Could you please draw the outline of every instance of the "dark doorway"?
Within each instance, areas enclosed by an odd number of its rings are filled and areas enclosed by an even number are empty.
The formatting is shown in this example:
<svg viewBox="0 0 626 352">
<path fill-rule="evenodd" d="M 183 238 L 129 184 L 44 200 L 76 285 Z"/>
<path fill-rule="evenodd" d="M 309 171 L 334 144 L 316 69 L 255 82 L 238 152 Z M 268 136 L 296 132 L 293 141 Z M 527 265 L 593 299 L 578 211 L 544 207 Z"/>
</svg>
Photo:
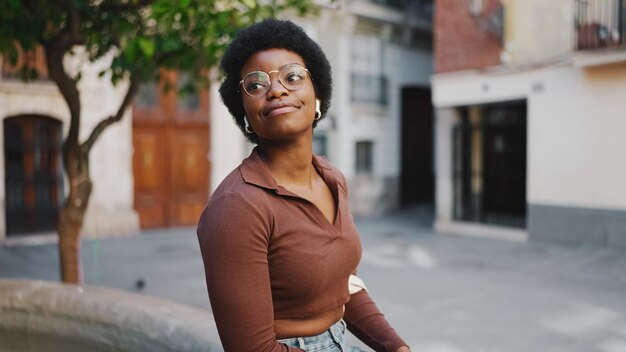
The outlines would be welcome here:
<svg viewBox="0 0 626 352">
<path fill-rule="evenodd" d="M 60 154 L 62 139 L 60 122 L 51 118 L 42 116 L 18 116 L 4 120 L 5 183 L 6 195 L 6 229 L 9 236 L 49 231 L 56 229 L 62 196 L 63 181 Z"/>
<path fill-rule="evenodd" d="M 490 222 L 523 227 L 526 209 L 526 109 L 525 105 L 499 106 L 485 108 L 485 116 L 487 124 L 484 137 L 484 190 L 483 205 L 486 221 Z"/>
<path fill-rule="evenodd" d="M 430 88 L 414 87 L 402 88 L 402 112 L 401 145 L 402 150 L 401 169 L 401 186 L 400 193 L 401 205 L 405 206 L 418 203 L 432 203 L 434 192 L 433 153 L 433 112 L 431 98 L 431 92 Z"/>
<path fill-rule="evenodd" d="M 455 201 L 455 217 L 459 219 L 515 227 L 525 227 L 526 209 L 526 103 L 522 101 L 499 104 L 469 107 L 461 109 L 461 121 L 454 131 Z"/>
</svg>

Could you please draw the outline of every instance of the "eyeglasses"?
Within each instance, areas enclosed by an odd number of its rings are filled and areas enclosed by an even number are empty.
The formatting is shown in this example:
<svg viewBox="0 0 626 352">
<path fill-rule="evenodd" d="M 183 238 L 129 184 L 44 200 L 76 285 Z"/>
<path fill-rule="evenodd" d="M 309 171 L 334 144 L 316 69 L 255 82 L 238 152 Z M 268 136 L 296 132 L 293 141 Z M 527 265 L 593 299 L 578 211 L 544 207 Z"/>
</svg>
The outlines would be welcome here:
<svg viewBox="0 0 626 352">
<path fill-rule="evenodd" d="M 274 72 L 278 72 L 278 82 L 289 91 L 294 91 L 299 89 L 304 85 L 306 74 L 311 74 L 308 70 L 298 64 L 294 63 L 285 65 L 276 70 L 271 71 L 267 73 L 262 71 L 254 71 L 247 74 L 239 83 L 247 94 L 253 97 L 259 97 L 267 94 L 271 87 L 271 80 L 269 75 Z"/>
</svg>

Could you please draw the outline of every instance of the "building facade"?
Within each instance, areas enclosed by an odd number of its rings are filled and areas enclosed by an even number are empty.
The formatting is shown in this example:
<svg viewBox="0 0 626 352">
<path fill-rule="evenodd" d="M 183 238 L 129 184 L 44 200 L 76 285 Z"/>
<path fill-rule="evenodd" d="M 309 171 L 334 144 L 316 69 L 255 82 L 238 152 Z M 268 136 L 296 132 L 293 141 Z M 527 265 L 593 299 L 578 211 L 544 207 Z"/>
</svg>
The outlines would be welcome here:
<svg viewBox="0 0 626 352">
<path fill-rule="evenodd" d="M 59 211 L 68 187 L 62 171 L 61 152 L 62 139 L 69 127 L 69 112 L 66 104 L 54 84 L 47 79 L 42 51 L 25 56 L 39 71 L 41 79 L 27 83 L 22 82 L 8 64 L 1 65 L 0 86 L 0 130 L 0 145 L 4 149 L 0 155 L 0 177 L 3 181 L 0 187 L 0 243 L 9 242 L 13 239 L 20 241 L 50 237 L 54 239 Z M 91 153 L 91 175 L 94 185 L 82 232 L 87 236 L 116 235 L 134 233 L 138 231 L 138 217 L 133 208 L 132 137 L 130 113 L 121 122 L 109 128 L 95 145 Z M 69 58 L 66 67 L 82 70 L 82 78 L 79 84 L 82 101 L 81 139 L 85 140 L 93 127 L 102 119 L 114 114 L 125 93 L 125 86 L 113 87 L 106 78 L 98 79 L 98 73 L 106 62 L 100 62 L 93 65 L 83 65 L 79 59 L 74 62 Z"/>
<path fill-rule="evenodd" d="M 363 216 L 383 213 L 405 204 L 422 201 L 432 201 L 433 168 L 432 163 L 432 110 L 429 78 L 432 73 L 432 1 L 377 1 L 354 0 L 338 2 L 335 6 L 322 8 L 320 16 L 315 18 L 293 18 L 322 48 L 330 61 L 333 71 L 334 89 L 331 107 L 325 119 L 320 122 L 314 133 L 314 148 L 316 153 L 324 155 L 343 172 L 349 183 L 351 208 L 354 214 Z M 212 135 L 211 140 L 212 186 L 216 187 L 223 178 L 247 156 L 252 146 L 246 142 L 222 104 L 213 104 L 211 112 Z M 211 101 L 221 101 L 214 86 Z"/>
<path fill-rule="evenodd" d="M 621 136 L 626 129 L 626 102 L 623 98 L 626 86 L 626 0 L 469 0 L 436 0 L 435 24 L 435 73 L 433 77 L 433 103 L 436 113 L 436 228 L 439 232 L 486 235 L 503 238 L 626 247 L 626 187 L 622 180 L 626 178 L 626 163 L 621 155 L 626 143 Z"/>
<path fill-rule="evenodd" d="M 431 95 L 429 78 L 432 73 L 432 1 L 352 0 L 323 5 L 318 17 L 291 19 L 301 26 L 321 45 L 333 67 L 334 89 L 332 107 L 315 132 L 314 148 L 342 170 L 350 183 L 352 208 L 356 215 L 376 214 L 419 201 L 432 201 L 433 163 L 432 140 L 433 136 Z M 82 233 L 87 237 L 131 234 L 143 229 L 194 225 L 212 189 L 249 154 L 253 146 L 247 142 L 220 101 L 216 83 L 208 93 L 182 97 L 153 85 L 143 85 L 134 106 L 121 121 L 107 129 L 92 149 L 90 163 L 93 189 Z M 35 61 L 42 79 L 24 84 L 7 64 L 3 65 L 0 81 L 0 117 L 3 121 L 0 137 L 2 147 L 0 173 L 5 181 L 0 188 L 3 209 L 0 213 L 0 243 L 54 238 L 58 213 L 68 188 L 60 157 L 62 140 L 68 129 L 69 115 L 66 105 L 54 84 L 46 78 L 43 55 L 24 57 Z M 68 58 L 66 66 L 83 73 L 79 86 L 82 102 L 81 141 L 99 121 L 115 112 L 125 92 L 125 86 L 112 87 L 107 77 L 98 78 L 98 72 L 106 66 L 106 61 L 89 64 L 79 59 Z M 183 84 L 187 78 L 173 73 L 164 73 L 170 83 Z"/>
</svg>

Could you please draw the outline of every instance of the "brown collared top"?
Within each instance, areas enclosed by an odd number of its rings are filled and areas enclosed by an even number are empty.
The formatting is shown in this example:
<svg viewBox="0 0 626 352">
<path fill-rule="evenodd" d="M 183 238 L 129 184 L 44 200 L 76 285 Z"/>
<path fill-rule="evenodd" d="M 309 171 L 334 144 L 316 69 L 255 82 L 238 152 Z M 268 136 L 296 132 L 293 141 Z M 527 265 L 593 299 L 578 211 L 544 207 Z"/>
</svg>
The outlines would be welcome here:
<svg viewBox="0 0 626 352">
<path fill-rule="evenodd" d="M 273 328 L 274 319 L 295 319 L 315 316 L 345 304 L 350 300 L 347 277 L 355 272 L 361 256 L 361 244 L 357 230 L 349 212 L 346 183 L 342 174 L 324 159 L 314 155 L 313 164 L 334 195 L 337 210 L 334 222 L 330 223 L 316 205 L 278 185 L 261 158 L 257 147 L 241 165 L 228 175 L 212 195 L 200 219 L 197 232 L 204 262 L 207 286 L 212 309 L 222 344 L 226 351 L 249 352 L 297 350 L 278 343 Z"/>
</svg>

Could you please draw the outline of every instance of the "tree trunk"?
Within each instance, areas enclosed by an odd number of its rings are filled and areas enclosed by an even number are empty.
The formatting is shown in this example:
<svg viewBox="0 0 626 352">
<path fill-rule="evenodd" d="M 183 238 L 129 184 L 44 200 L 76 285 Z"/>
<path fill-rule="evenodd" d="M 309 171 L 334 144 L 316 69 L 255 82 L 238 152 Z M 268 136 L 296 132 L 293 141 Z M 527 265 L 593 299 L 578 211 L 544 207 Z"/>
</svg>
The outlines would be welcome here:
<svg viewBox="0 0 626 352">
<path fill-rule="evenodd" d="M 49 40 L 42 43 L 45 50 L 48 73 L 51 79 L 55 82 L 69 109 L 70 117 L 70 124 L 68 133 L 63 146 L 63 157 L 64 167 L 69 183 L 69 193 L 60 211 L 58 224 L 61 276 L 62 282 L 75 283 L 83 283 L 83 278 L 80 257 L 80 235 L 86 210 L 92 190 L 92 183 L 89 173 L 89 154 L 92 147 L 103 131 L 111 125 L 121 120 L 126 110 L 131 103 L 138 90 L 140 81 L 136 75 L 131 74 L 129 88 L 116 114 L 101 121 L 94 128 L 85 143 L 81 144 L 79 140 L 81 113 L 81 101 L 76 78 L 71 78 L 65 70 L 63 63 L 65 55 L 70 52 L 73 47 L 85 44 L 86 39 L 80 32 L 80 12 L 78 6 L 70 1 L 63 7 L 67 12 L 67 21 L 58 34 Z"/>
<path fill-rule="evenodd" d="M 64 157 L 70 188 L 68 196 L 60 212 L 58 228 L 59 236 L 59 245 L 61 276 L 63 282 L 80 284 L 83 283 L 83 278 L 82 267 L 80 259 L 80 232 L 84 221 L 84 217 L 92 189 L 92 183 L 89 175 L 88 158 L 88 152 L 84 152 L 78 147 L 72 148 L 64 148 Z"/>
</svg>

